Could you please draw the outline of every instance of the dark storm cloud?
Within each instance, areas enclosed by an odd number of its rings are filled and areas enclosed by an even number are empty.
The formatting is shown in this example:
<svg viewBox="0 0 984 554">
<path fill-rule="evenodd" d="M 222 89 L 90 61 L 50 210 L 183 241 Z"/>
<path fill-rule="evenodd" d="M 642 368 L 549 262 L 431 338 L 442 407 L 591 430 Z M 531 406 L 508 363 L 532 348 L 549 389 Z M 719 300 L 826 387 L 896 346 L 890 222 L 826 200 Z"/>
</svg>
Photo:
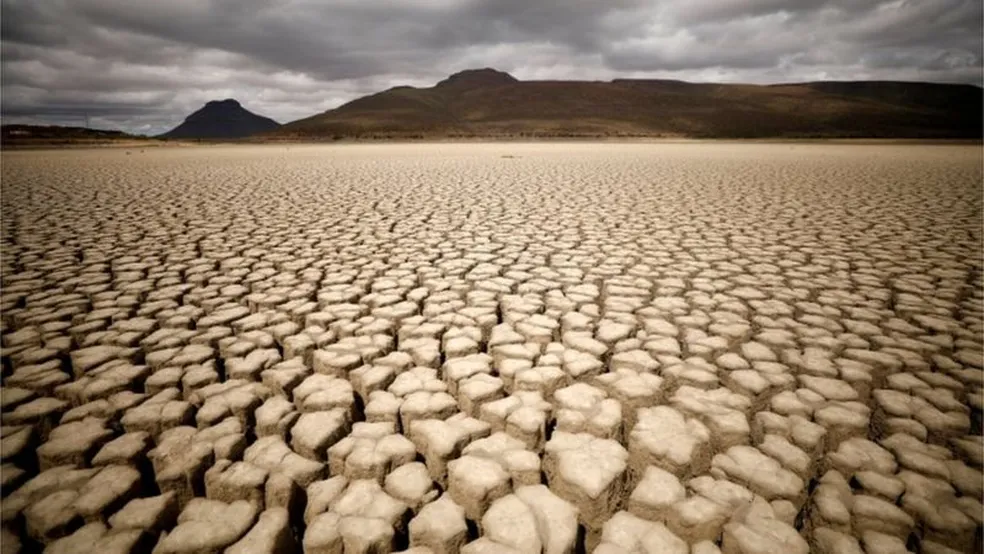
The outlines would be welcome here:
<svg viewBox="0 0 984 554">
<path fill-rule="evenodd" d="M 252 110 L 285 122 L 329 109 L 348 99 L 399 84 L 427 86 L 452 72 L 471 67 L 493 66 L 525 79 L 650 77 L 741 82 L 769 82 L 829 79 L 894 79 L 981 83 L 982 9 L 980 0 L 826 0 L 680 0 L 666 1 L 624 0 L 330 0 L 2 0 L 2 109 L 5 121 L 28 121 L 78 124 L 86 114 L 92 123 L 150 133 L 164 131 L 209 99 L 235 97 Z"/>
</svg>

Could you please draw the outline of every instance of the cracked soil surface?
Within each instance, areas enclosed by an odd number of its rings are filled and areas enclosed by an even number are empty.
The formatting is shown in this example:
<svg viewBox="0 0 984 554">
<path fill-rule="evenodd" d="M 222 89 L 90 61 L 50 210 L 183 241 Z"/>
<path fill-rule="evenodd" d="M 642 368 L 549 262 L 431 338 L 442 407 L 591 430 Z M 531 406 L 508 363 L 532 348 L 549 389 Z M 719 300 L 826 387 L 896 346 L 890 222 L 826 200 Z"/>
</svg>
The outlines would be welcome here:
<svg viewBox="0 0 984 554">
<path fill-rule="evenodd" d="M 982 428 L 981 152 L 979 146 L 856 145 L 788 143 L 500 144 L 187 147 L 174 149 L 4 152 L 2 168 L 2 484 L 2 551 L 88 552 L 373 553 L 832 553 L 978 552 L 982 542 Z"/>
</svg>

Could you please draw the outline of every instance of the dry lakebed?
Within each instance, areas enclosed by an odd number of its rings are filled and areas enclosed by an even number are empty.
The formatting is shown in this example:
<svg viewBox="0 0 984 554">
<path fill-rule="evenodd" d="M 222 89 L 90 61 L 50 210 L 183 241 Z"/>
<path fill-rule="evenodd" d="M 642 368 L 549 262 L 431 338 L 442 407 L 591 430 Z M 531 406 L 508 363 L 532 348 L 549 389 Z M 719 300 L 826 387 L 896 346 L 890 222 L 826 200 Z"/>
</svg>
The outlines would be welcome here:
<svg viewBox="0 0 984 554">
<path fill-rule="evenodd" d="M 275 145 L 5 152 L 2 156 L 2 537 L 2 553 L 355 553 L 867 554 L 980 552 L 982 537 L 982 178 L 980 145 L 666 142 L 662 143 L 564 143 Z"/>
</svg>

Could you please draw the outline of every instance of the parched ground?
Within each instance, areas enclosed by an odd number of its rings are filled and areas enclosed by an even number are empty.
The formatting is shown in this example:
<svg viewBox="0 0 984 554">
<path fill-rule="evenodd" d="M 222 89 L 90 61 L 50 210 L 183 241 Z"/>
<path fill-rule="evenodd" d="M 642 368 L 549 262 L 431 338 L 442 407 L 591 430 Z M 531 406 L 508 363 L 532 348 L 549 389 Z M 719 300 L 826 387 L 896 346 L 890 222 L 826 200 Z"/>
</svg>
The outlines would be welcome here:
<svg viewBox="0 0 984 554">
<path fill-rule="evenodd" d="M 275 146 L 3 153 L 2 164 L 2 551 L 88 552 L 429 553 L 817 553 L 975 552 L 981 550 L 982 430 L 981 149 L 977 146 L 690 143 L 581 144 Z"/>
</svg>

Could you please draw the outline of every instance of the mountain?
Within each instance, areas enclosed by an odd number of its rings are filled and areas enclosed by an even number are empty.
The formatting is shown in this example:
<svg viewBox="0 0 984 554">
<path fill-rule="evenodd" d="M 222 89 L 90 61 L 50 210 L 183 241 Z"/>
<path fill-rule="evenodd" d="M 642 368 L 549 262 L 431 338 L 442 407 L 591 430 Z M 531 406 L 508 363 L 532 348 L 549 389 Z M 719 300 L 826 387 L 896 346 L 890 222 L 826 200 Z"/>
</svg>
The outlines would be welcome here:
<svg viewBox="0 0 984 554">
<path fill-rule="evenodd" d="M 163 138 L 184 139 L 235 138 L 242 138 L 259 133 L 271 131 L 281 126 L 276 121 L 253 113 L 243 108 L 239 102 L 233 99 L 227 99 L 218 101 L 210 101 L 203 107 L 186 118 L 183 123 L 170 131 L 160 136 Z"/>
<path fill-rule="evenodd" d="M 397 87 L 351 101 L 335 109 L 287 124 L 264 136 L 271 138 L 315 139 L 352 137 L 381 138 L 578 136 L 595 137 L 618 136 L 747 138 L 764 137 L 980 138 L 982 134 L 982 89 L 976 86 L 906 82 L 816 82 L 770 85 L 695 83 L 671 80 L 555 81 L 521 81 L 504 72 L 488 68 L 459 72 L 429 88 Z"/>
<path fill-rule="evenodd" d="M 19 124 L 0 125 L 0 145 L 4 148 L 13 148 L 37 146 L 76 145 L 80 146 L 119 143 L 145 140 L 146 137 L 130 135 L 118 130 L 108 130 L 77 127 Z"/>
</svg>

